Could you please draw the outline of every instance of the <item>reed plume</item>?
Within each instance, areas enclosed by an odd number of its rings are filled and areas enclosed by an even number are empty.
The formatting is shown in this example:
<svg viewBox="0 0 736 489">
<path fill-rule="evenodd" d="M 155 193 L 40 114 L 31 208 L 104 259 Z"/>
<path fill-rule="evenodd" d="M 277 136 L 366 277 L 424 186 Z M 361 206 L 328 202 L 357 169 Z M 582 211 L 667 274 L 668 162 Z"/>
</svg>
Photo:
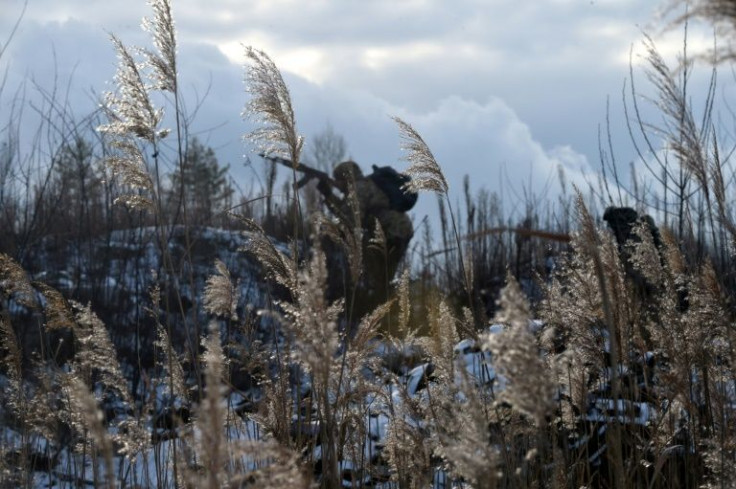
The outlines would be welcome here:
<svg viewBox="0 0 736 489">
<path fill-rule="evenodd" d="M 409 124 L 395 116 L 393 120 L 397 123 L 402 141 L 402 148 L 406 153 L 405 159 L 411 164 L 405 173 L 412 177 L 411 181 L 406 184 L 406 189 L 411 192 L 426 191 L 435 192 L 439 194 L 446 194 L 448 190 L 448 185 L 443 173 L 432 152 L 419 133 Z"/>
</svg>

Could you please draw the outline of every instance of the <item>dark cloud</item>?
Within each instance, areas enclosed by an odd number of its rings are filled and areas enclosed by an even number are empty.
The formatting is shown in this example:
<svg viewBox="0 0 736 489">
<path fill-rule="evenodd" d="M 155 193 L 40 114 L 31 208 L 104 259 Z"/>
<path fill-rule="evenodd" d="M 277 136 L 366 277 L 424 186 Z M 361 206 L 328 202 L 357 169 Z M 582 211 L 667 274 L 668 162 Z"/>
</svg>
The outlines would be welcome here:
<svg viewBox="0 0 736 489">
<path fill-rule="evenodd" d="M 329 124 L 347 139 L 351 156 L 364 166 L 397 163 L 400 157 L 398 135 L 390 116 L 398 115 L 416 126 L 431 146 L 447 174 L 453 192 L 459 192 L 463 174 L 473 174 L 473 186 L 498 190 L 531 185 L 533 191 L 542 191 L 562 165 L 571 181 L 583 183 L 583 174 L 597 168 L 599 124 L 605 121 L 606 97 L 610 95 L 616 145 L 624 148 L 623 165 L 632 159 L 621 111 L 620 90 L 628 74 L 627 57 L 630 46 L 641 38 L 640 28 L 653 20 L 652 3 L 641 0 L 596 1 L 550 0 L 537 2 L 466 0 L 451 2 L 437 0 L 311 1 L 177 0 L 173 5 L 180 42 L 179 61 L 187 111 L 193 116 L 190 130 L 214 147 L 246 189 L 254 174 L 244 167 L 245 155 L 254 156 L 241 140 L 250 125 L 239 116 L 245 103 L 241 42 L 265 49 L 285 71 L 295 102 L 300 130 L 309 138 Z M 125 43 L 147 44 L 146 34 L 140 31 L 140 18 L 149 13 L 145 2 L 70 0 L 30 0 L 28 12 L 5 58 L 0 61 L 14 84 L 32 78 L 45 87 L 61 81 L 79 112 L 94 109 L 94 96 L 108 89 L 115 69 L 115 56 L 107 32 L 115 32 Z M 0 18 L 0 37 L 10 29 L 12 16 Z M 13 11 L 20 11 L 21 0 L 8 0 Z"/>
</svg>

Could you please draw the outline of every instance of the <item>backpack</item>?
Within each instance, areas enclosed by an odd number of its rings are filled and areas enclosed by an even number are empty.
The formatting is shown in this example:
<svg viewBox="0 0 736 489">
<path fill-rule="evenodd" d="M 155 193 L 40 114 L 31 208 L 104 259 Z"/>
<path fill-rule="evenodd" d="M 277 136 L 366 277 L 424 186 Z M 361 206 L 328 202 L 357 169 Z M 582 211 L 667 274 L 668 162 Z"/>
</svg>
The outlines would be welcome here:
<svg viewBox="0 0 736 489">
<path fill-rule="evenodd" d="M 400 173 L 390 166 L 379 167 L 373 164 L 373 173 L 368 176 L 388 197 L 391 209 L 401 212 L 409 211 L 416 203 L 418 196 L 416 192 L 410 192 L 403 187 L 411 181 L 411 177 L 405 174 Z"/>
</svg>

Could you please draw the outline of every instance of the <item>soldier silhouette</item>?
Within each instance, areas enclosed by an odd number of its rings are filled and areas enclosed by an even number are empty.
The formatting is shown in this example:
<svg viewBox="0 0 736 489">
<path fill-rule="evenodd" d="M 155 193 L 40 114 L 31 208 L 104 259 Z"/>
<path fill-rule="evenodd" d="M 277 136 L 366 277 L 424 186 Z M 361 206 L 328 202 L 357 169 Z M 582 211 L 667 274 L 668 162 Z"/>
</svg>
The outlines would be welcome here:
<svg viewBox="0 0 736 489">
<path fill-rule="evenodd" d="M 353 182 L 359 208 L 360 224 L 363 230 L 363 273 L 358 285 L 363 293 L 367 308 L 359 307 L 357 312 L 364 312 L 386 300 L 388 296 L 389 283 L 393 278 L 408 249 L 411 239 L 414 235 L 414 227 L 407 213 L 417 201 L 417 194 L 404 191 L 403 186 L 409 181 L 409 177 L 401 174 L 389 166 L 381 167 L 373 166 L 373 173 L 365 177 L 355 161 L 345 161 L 336 166 L 333 172 L 334 186 L 323 180 L 319 181 L 318 188 L 324 197 L 326 205 L 332 213 L 341 217 L 349 216 L 347 199 L 351 181 Z M 383 233 L 383 243 L 375 244 L 376 223 Z M 335 196 L 333 189 L 340 190 L 341 197 Z M 348 217 L 347 222 L 353 225 L 357 224 Z"/>
<path fill-rule="evenodd" d="M 359 224 L 362 229 L 363 239 L 362 245 L 363 269 L 357 284 L 352 284 L 349 277 L 347 260 L 343 250 L 335 243 L 325 239 L 322 246 L 326 253 L 330 277 L 327 294 L 331 301 L 344 296 L 354 285 L 356 292 L 351 316 L 355 321 L 389 298 L 390 283 L 407 251 L 414 232 L 411 220 L 407 213 L 416 203 L 418 194 L 404 190 L 410 180 L 409 176 L 398 172 L 390 166 L 372 166 L 373 172 L 365 177 L 358 163 L 348 160 L 335 166 L 332 176 L 303 164 L 298 164 L 295 169 L 304 176 L 297 182 L 298 189 L 313 179 L 318 179 L 317 187 L 329 212 L 351 228 Z M 349 193 L 351 187 L 355 189 L 355 195 L 358 205 L 358 224 L 349 205 Z M 293 168 L 292 163 L 285 159 L 268 155 L 261 155 L 269 160 Z M 381 243 L 375 243 L 377 224 L 384 238 Z"/>
<path fill-rule="evenodd" d="M 363 271 L 357 287 L 353 318 L 357 319 L 388 299 L 391 281 L 407 251 L 413 235 L 413 225 L 407 213 L 417 201 L 417 193 L 405 191 L 404 186 L 411 179 L 388 166 L 380 167 L 373 165 L 373 174 L 365 176 L 355 161 L 345 161 L 334 167 L 332 180 L 320 179 L 317 186 L 330 212 L 352 227 L 359 223 L 354 222 L 348 201 L 350 188 L 354 188 L 359 209 L 359 218 L 363 233 Z M 332 277 L 346 268 L 345 257 L 340 253 L 334 253 L 334 246 L 328 246 L 328 263 Z M 330 296 L 339 297 L 346 291 L 347 277 L 343 276 L 331 284 Z M 376 223 L 384 235 L 382 242 L 376 243 Z"/>
</svg>

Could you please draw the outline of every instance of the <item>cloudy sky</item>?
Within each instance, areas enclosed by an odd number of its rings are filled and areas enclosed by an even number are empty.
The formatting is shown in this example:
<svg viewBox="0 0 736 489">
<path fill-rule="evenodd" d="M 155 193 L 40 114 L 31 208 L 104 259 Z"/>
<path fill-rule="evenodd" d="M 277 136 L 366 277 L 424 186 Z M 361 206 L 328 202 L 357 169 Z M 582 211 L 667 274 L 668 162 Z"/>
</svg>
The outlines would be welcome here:
<svg viewBox="0 0 736 489">
<path fill-rule="evenodd" d="M 422 133 L 447 175 L 453 198 L 461 198 L 462 176 L 469 173 L 472 188 L 502 192 L 510 199 L 526 190 L 537 194 L 558 192 L 557 167 L 564 167 L 568 180 L 579 183 L 599 166 L 598 130 L 605 123 L 607 101 L 610 97 L 612 136 L 619 162 L 626 168 L 634 156 L 623 119 L 622 87 L 629 74 L 629 61 L 632 50 L 636 82 L 644 95 L 648 89 L 641 63 L 643 33 L 650 33 L 669 61 L 682 46 L 682 30 L 666 30 L 656 12 L 661 2 L 641 0 L 173 0 L 178 35 L 181 82 L 190 111 L 199 106 L 191 128 L 218 151 L 222 163 L 229 163 L 242 189 L 250 187 L 254 171 L 245 167 L 246 155 L 257 160 L 240 137 L 251 128 L 240 116 L 247 98 L 244 89 L 244 44 L 265 50 L 282 69 L 293 96 L 299 129 L 309 140 L 329 125 L 347 140 L 349 155 L 367 170 L 373 164 L 403 167 L 396 128 L 390 116 L 400 116 Z M 147 35 L 140 30 L 141 18 L 150 14 L 145 0 L 29 0 L 19 29 L 0 61 L 0 68 L 7 76 L 2 112 L 8 114 L 9 89 L 28 79 L 42 87 L 58 86 L 78 115 L 94 106 L 95 96 L 109 89 L 116 61 L 107 33 L 113 32 L 127 44 L 147 45 Z M 24 0 L 0 0 L 0 42 L 4 43 L 23 8 Z M 713 44 L 713 34 L 705 27 L 690 29 L 689 50 L 703 50 Z M 700 66 L 690 81 L 693 93 L 704 93 L 709 73 L 707 66 Z M 433 199 L 424 196 L 420 212 L 431 212 Z M 656 118 L 655 112 L 644 102 L 645 116 Z"/>
</svg>

